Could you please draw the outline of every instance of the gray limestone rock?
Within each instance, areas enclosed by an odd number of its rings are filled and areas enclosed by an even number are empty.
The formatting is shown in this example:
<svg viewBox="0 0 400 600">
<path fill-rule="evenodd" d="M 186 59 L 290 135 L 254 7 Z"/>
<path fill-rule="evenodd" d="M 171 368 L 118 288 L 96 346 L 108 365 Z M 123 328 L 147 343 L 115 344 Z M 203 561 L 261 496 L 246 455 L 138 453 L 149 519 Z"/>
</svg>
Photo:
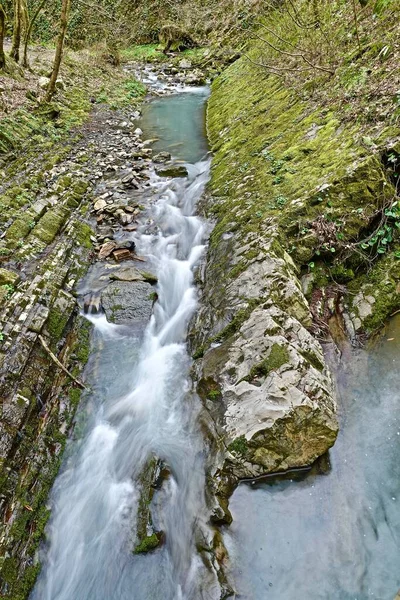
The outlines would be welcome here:
<svg viewBox="0 0 400 600">
<path fill-rule="evenodd" d="M 335 396 L 330 375 L 326 367 L 320 343 L 307 331 L 312 322 L 309 306 L 304 296 L 295 265 L 289 255 L 279 246 L 274 225 L 266 222 L 261 231 L 234 236 L 225 236 L 209 255 L 204 275 L 203 299 L 192 325 L 194 348 L 203 359 L 195 362 L 197 390 L 205 408 L 203 418 L 211 439 L 215 439 L 214 454 L 208 463 L 211 485 L 224 513 L 223 519 L 230 521 L 227 499 L 239 480 L 310 464 L 334 444 L 338 431 Z M 225 276 L 238 266 L 236 276 Z"/>
<path fill-rule="evenodd" d="M 144 324 L 148 322 L 152 313 L 153 297 L 153 288 L 150 283 L 143 281 L 123 281 L 119 282 L 113 282 L 108 285 L 102 293 L 102 304 L 108 321 L 119 324 Z"/>
</svg>

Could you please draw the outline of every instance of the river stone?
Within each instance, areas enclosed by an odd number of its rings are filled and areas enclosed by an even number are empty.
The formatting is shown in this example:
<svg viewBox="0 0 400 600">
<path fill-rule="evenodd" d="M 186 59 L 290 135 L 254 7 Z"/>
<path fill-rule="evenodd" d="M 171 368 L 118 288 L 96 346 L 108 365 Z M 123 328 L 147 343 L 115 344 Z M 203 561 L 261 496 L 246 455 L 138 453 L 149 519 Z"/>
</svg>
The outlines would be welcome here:
<svg viewBox="0 0 400 600">
<path fill-rule="evenodd" d="M 98 199 L 94 204 L 94 210 L 96 211 L 100 211 L 104 209 L 104 208 L 108 206 L 106 200 L 102 199 Z"/>
<path fill-rule="evenodd" d="M 171 166 L 159 167 L 156 168 L 156 174 L 161 177 L 170 177 L 174 178 L 183 177 L 187 177 L 188 173 L 187 168 L 182 165 L 169 165 Z"/>
<path fill-rule="evenodd" d="M 150 283 L 143 281 L 122 281 L 120 282 L 113 282 L 108 285 L 102 293 L 102 304 L 108 321 L 113 323 L 122 324 L 146 324 L 149 320 L 152 312 L 153 300 L 153 288 Z"/>
<path fill-rule="evenodd" d="M 168 162 L 170 159 L 171 161 L 171 155 L 169 152 L 163 151 L 157 154 L 153 157 L 153 161 L 156 163 L 160 163 L 160 164 Z"/>
<path fill-rule="evenodd" d="M 157 277 L 151 273 L 145 272 L 140 270 L 135 267 L 126 267 L 122 267 L 114 271 L 110 275 L 110 279 L 120 281 L 127 281 L 131 282 L 136 281 L 146 281 L 150 283 L 157 283 Z"/>
<path fill-rule="evenodd" d="M 102 245 L 100 249 L 99 255 L 99 259 L 104 259 L 110 256 L 112 252 L 116 249 L 116 243 L 113 241 L 109 241 Z"/>
</svg>

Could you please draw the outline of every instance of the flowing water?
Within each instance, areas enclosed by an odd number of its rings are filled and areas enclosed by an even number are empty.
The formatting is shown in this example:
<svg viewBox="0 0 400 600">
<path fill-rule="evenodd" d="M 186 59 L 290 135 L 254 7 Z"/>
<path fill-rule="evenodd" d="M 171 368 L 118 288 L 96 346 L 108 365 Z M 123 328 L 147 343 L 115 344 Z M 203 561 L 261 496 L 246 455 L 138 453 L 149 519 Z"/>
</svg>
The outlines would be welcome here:
<svg viewBox="0 0 400 600">
<path fill-rule="evenodd" d="M 205 88 L 155 100 L 146 107 L 140 124 L 147 138 L 156 138 L 154 150 L 168 150 L 178 159 L 188 162 L 189 177 L 167 183 L 152 175 L 152 194 L 142 202 L 150 205 L 147 220 L 134 235 L 138 253 L 147 257 L 147 267 L 158 273 L 158 297 L 150 324 L 142 331 L 108 323 L 103 315 L 91 317 L 95 327 L 91 359 L 86 374 L 92 390 L 85 399 L 78 418 L 74 441 L 68 445 L 64 465 L 52 492 L 52 517 L 47 531 L 48 540 L 43 552 L 44 567 L 30 600 L 167 600 L 213 598 L 211 583 L 194 548 L 193 521 L 205 520 L 203 446 L 196 427 L 197 399 L 191 394 L 188 378 L 190 363 L 185 344 L 187 324 L 197 305 L 192 273 L 203 252 L 207 225 L 194 214 L 196 203 L 203 191 L 209 172 L 204 122 Z M 400 354 L 400 319 L 394 319 L 372 350 L 346 351 L 339 364 L 334 365 L 339 395 L 341 431 L 332 452 L 309 471 L 239 486 L 230 501 L 234 522 L 223 534 L 231 557 L 231 578 L 240 598 L 248 600 L 392 600 L 400 587 L 400 373 L 395 367 Z M 154 525 L 166 533 L 164 546 L 147 555 L 132 554 L 139 486 L 134 482 L 153 453 L 169 464 L 172 474 L 152 501 Z M 90 286 L 94 276 L 89 274 L 82 287 Z"/>
<path fill-rule="evenodd" d="M 142 202 L 150 206 L 145 223 L 140 226 L 134 237 L 138 254 L 147 257 L 146 268 L 158 274 L 157 299 L 150 323 L 144 331 L 111 324 L 102 315 L 90 317 L 95 327 L 91 359 L 87 369 L 87 381 L 92 388 L 78 417 L 76 440 L 69 445 L 63 467 L 52 493 L 52 517 L 47 530 L 48 542 L 43 552 L 44 566 L 32 596 L 33 600 L 163 600 L 201 598 L 201 562 L 194 549 L 193 532 L 194 519 L 202 519 L 204 508 L 204 474 L 201 437 L 196 430 L 197 400 L 191 393 L 188 378 L 190 363 L 185 344 L 187 324 L 196 306 L 196 291 L 193 284 L 193 271 L 203 253 L 207 225 L 193 214 L 208 178 L 209 166 L 204 128 L 204 108 L 208 90 L 204 88 L 154 101 L 145 108 L 145 115 L 140 124 L 147 139 L 157 133 L 159 149 L 170 151 L 175 157 L 188 163 L 189 178 L 165 181 L 152 174 L 152 194 Z M 165 545 L 148 555 L 133 555 L 138 489 L 135 480 L 152 454 L 164 459 L 172 473 L 152 502 L 154 525 L 165 532 Z"/>
<path fill-rule="evenodd" d="M 329 458 L 319 462 L 310 472 L 270 479 L 252 486 L 241 484 L 233 495 L 230 505 L 234 520 L 232 526 L 224 534 L 232 561 L 232 575 L 240 598 L 282 600 L 393 600 L 400 587 L 400 372 L 398 368 L 400 357 L 400 318 L 395 318 L 389 324 L 383 335 L 371 349 L 345 352 L 339 364 L 334 369 L 338 385 L 341 432 Z"/>
</svg>

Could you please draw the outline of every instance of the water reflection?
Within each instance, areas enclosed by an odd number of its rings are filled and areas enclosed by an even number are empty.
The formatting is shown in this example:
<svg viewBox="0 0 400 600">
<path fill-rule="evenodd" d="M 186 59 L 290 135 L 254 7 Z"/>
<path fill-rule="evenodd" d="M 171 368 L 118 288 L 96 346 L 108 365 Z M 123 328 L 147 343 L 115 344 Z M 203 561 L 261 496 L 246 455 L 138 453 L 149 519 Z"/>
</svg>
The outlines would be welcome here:
<svg viewBox="0 0 400 600">
<path fill-rule="evenodd" d="M 400 374 L 397 365 L 400 355 L 400 318 L 395 318 L 371 349 L 347 352 L 335 369 L 339 397 L 341 430 L 336 444 L 330 453 L 331 469 L 320 462 L 308 473 L 291 474 L 253 485 L 240 485 L 230 502 L 234 521 L 224 535 L 232 560 L 232 574 L 241 598 L 252 599 L 269 598 L 279 600 L 365 600 L 371 598 L 379 600 L 393 600 L 400 587 Z"/>
<path fill-rule="evenodd" d="M 164 98 L 153 100 L 150 104 L 144 105 L 140 125 L 148 139 L 154 138 L 155 140 L 152 146 L 155 152 L 167 150 L 175 157 L 190 163 L 194 163 L 204 158 L 208 150 L 208 144 L 205 129 L 205 108 L 201 109 L 205 99 L 209 94 L 209 88 L 203 87 L 194 90 L 190 93 L 177 94 L 169 97 L 166 102 Z"/>
</svg>

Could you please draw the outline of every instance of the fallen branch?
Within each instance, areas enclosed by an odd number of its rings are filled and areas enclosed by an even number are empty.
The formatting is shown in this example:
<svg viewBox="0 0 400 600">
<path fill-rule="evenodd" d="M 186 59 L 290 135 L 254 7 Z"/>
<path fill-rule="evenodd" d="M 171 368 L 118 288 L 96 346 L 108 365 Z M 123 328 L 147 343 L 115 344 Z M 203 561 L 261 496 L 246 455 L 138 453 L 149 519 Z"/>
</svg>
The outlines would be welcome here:
<svg viewBox="0 0 400 600">
<path fill-rule="evenodd" d="M 80 381 L 74 377 L 58 359 L 52 352 L 41 335 L 38 335 L 39 339 L 43 347 L 50 357 L 55 364 L 67 375 L 82 389 L 83 389 L 87 390 L 88 388 Z"/>
</svg>

